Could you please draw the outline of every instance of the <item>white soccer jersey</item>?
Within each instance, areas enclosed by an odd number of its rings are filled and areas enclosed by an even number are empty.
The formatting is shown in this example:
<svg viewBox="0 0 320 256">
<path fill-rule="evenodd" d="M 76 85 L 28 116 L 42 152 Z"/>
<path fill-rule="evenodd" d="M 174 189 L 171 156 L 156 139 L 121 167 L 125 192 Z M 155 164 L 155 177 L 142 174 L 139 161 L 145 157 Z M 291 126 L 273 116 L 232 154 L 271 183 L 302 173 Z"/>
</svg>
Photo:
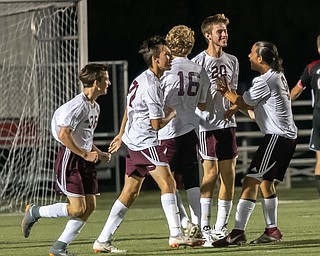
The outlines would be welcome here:
<svg viewBox="0 0 320 256">
<path fill-rule="evenodd" d="M 230 85 L 230 89 L 235 90 L 237 89 L 238 84 L 239 64 L 237 59 L 235 56 L 222 52 L 222 55 L 218 58 L 213 57 L 208 55 L 205 51 L 203 51 L 191 60 L 203 66 L 207 73 L 210 80 L 211 85 L 209 90 L 211 97 L 208 97 L 207 102 L 207 111 L 201 112 L 198 108 L 196 112 L 201 118 L 200 123 L 200 131 L 207 131 L 221 129 L 231 127 L 236 127 L 236 123 L 234 115 L 227 123 L 224 119 L 224 115 L 226 111 L 231 107 L 230 101 L 223 97 L 220 92 L 216 91 L 216 82 L 217 77 L 225 76 L 228 84 Z"/>
<path fill-rule="evenodd" d="M 294 122 L 291 106 L 290 93 L 286 79 L 282 72 L 277 72 L 271 69 L 269 69 L 266 73 L 254 79 L 251 88 L 243 94 L 244 101 L 249 105 L 254 107 L 255 119 L 262 133 L 267 134 L 273 134 L 285 137 L 291 139 L 295 139 L 297 136 L 297 128 Z"/>
<path fill-rule="evenodd" d="M 58 142 L 63 143 L 59 140 L 58 135 L 61 127 L 69 127 L 72 131 L 71 135 L 74 139 L 77 146 L 88 152 L 92 151 L 93 141 L 93 136 L 95 128 L 96 128 L 100 112 L 100 107 L 95 101 L 92 103 L 88 100 L 84 93 L 80 93 L 75 97 L 58 108 L 54 113 L 51 124 L 52 133 L 54 137 Z"/>
<path fill-rule="evenodd" d="M 150 120 L 164 118 L 164 113 L 163 109 L 164 105 L 163 92 L 161 88 L 159 79 L 148 69 L 141 74 L 134 80 L 130 86 L 127 98 L 127 115 L 128 119 L 126 125 L 124 134 L 122 138 L 123 142 L 127 145 L 130 150 L 137 151 L 141 150 L 158 145 L 157 132 L 151 127 Z"/>
<path fill-rule="evenodd" d="M 199 65 L 186 58 L 180 57 L 176 57 L 172 62 L 171 70 L 166 71 L 161 79 L 161 85 L 164 90 L 165 105 L 174 108 L 177 114 L 175 118 L 170 121 L 166 126 L 159 130 L 158 135 L 159 140 L 163 140 L 180 136 L 185 134 L 199 127 L 199 118 L 194 111 L 199 103 L 205 103 L 206 101 L 208 89 L 210 85 L 209 79 L 204 69 Z"/>
</svg>

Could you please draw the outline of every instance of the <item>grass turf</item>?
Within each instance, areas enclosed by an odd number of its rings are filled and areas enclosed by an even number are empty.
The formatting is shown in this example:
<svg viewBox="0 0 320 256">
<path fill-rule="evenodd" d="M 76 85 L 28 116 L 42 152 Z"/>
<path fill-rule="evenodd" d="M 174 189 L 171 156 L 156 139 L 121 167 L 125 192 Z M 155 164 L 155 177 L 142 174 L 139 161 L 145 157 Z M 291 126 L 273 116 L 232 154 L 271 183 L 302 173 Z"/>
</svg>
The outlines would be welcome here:
<svg viewBox="0 0 320 256">
<path fill-rule="evenodd" d="M 315 188 L 296 188 L 290 189 L 278 188 L 279 206 L 278 224 L 283 234 L 283 241 L 264 245 L 253 245 L 233 246 L 226 248 L 201 248 L 203 247 L 170 249 L 168 245 L 168 228 L 161 205 L 158 191 L 142 191 L 140 196 L 128 212 L 123 222 L 116 233 L 113 244 L 121 249 L 126 249 L 127 253 L 118 255 L 198 255 L 233 255 L 238 256 L 243 255 L 264 255 L 268 254 L 275 255 L 320 255 L 320 235 L 319 231 L 320 215 L 320 203 Z M 23 238 L 19 225 L 24 214 L 0 214 L 0 255 L 7 256 L 23 255 L 32 256 L 48 255 L 49 246 L 58 238 L 65 226 L 67 218 L 51 219 L 41 219 L 34 225 L 29 238 Z M 103 193 L 97 200 L 97 208 L 80 234 L 69 246 L 69 251 L 78 256 L 93 255 L 92 244 L 99 234 L 104 225 L 106 218 L 113 203 L 118 196 L 114 193 Z M 260 203 L 258 202 L 247 227 L 247 234 L 248 242 L 261 235 L 265 227 Z M 240 192 L 239 188 L 236 189 L 234 206 L 229 221 L 229 230 L 233 228 L 236 205 Z M 214 220 L 216 211 L 216 202 L 212 210 L 212 221 Z M 185 195 L 182 191 L 182 196 L 186 202 Z"/>
</svg>

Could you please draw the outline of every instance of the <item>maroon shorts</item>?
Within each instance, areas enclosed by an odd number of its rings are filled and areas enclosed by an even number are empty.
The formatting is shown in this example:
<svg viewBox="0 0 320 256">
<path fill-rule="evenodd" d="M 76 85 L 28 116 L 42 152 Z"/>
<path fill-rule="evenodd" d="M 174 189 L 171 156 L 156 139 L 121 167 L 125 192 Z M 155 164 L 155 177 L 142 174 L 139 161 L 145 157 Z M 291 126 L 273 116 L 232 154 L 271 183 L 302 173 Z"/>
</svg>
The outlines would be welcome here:
<svg viewBox="0 0 320 256">
<path fill-rule="evenodd" d="M 264 137 L 262 142 L 254 155 L 251 163 L 249 168 L 247 172 L 247 176 L 255 178 L 261 181 L 264 180 L 272 181 L 275 180 L 283 181 L 284 176 L 292 157 L 297 143 L 297 139 L 290 139 L 276 135 L 267 134 Z"/>
<path fill-rule="evenodd" d="M 171 171 L 175 172 L 189 167 L 193 167 L 196 164 L 198 164 L 198 138 L 196 132 L 193 130 L 181 136 L 170 139 L 160 141 L 160 145 L 166 147 L 165 153 L 170 165 Z"/>
<path fill-rule="evenodd" d="M 174 173 L 174 175 L 177 185 L 177 189 L 187 189 L 193 187 L 198 187 L 200 182 L 199 181 L 198 156 L 198 138 L 196 132 L 193 130 L 181 136 L 170 139 L 160 141 L 160 145 L 166 147 L 165 154 L 169 162 L 170 168 Z"/>
<path fill-rule="evenodd" d="M 57 155 L 54 167 L 55 172 L 56 176 L 56 189 L 58 193 L 62 193 L 67 196 L 76 197 L 81 197 L 87 194 L 98 194 L 98 184 L 97 175 L 94 164 L 85 160 L 81 157 L 73 153 L 68 149 L 62 146 Z"/>
<path fill-rule="evenodd" d="M 200 146 L 199 151 L 200 155 L 203 160 L 220 160 L 218 161 L 232 159 L 238 156 L 238 153 L 236 139 L 236 128 L 231 127 L 217 130 L 206 131 L 200 132 Z"/>
<path fill-rule="evenodd" d="M 162 146 L 155 146 L 139 151 L 133 151 L 128 148 L 128 154 L 126 158 L 126 174 L 129 176 L 135 175 L 140 177 L 144 177 L 150 173 L 148 172 L 153 170 L 158 166 L 169 166 L 168 161 L 164 153 L 164 147 Z"/>
</svg>

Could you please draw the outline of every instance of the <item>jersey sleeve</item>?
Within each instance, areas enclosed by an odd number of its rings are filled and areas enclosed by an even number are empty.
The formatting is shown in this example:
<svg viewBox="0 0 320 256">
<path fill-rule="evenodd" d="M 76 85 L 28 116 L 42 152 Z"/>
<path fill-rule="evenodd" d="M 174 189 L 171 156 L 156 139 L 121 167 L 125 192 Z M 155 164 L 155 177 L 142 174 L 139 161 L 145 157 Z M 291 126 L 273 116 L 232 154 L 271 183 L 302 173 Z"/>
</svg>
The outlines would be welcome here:
<svg viewBox="0 0 320 256">
<path fill-rule="evenodd" d="M 238 86 L 239 69 L 239 63 L 237 58 L 235 58 L 234 67 L 234 71 L 232 75 L 231 83 L 230 84 L 230 88 L 234 90 L 237 90 Z"/>
<path fill-rule="evenodd" d="M 244 92 L 243 97 L 243 101 L 244 99 L 245 103 L 251 106 L 255 106 L 262 100 L 266 97 L 270 95 L 270 90 L 266 82 L 260 78 L 258 77 L 253 80 L 252 86 L 248 91 Z"/>
<path fill-rule="evenodd" d="M 302 74 L 301 73 L 301 77 L 300 80 L 303 87 L 304 88 L 305 88 L 310 85 L 311 85 L 311 78 L 309 70 L 310 70 L 309 66 L 310 64 L 306 66 Z"/>
<path fill-rule="evenodd" d="M 73 102 L 69 102 L 71 103 L 60 108 L 58 117 L 57 118 L 56 123 L 58 127 L 68 127 L 72 130 L 74 130 L 82 119 L 85 117 L 85 103 L 83 102 L 79 103 Z"/>
<path fill-rule="evenodd" d="M 210 85 L 210 81 L 206 71 L 205 71 L 203 67 L 200 73 L 201 89 L 199 101 L 199 103 L 206 103 L 208 94 L 208 92 Z"/>
</svg>

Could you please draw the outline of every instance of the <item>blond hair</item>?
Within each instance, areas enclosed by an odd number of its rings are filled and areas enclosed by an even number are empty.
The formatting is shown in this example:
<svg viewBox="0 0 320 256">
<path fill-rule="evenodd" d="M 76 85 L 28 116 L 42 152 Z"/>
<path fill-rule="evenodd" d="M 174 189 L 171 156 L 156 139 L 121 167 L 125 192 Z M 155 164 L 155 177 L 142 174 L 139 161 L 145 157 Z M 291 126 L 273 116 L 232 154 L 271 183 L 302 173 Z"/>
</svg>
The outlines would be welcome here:
<svg viewBox="0 0 320 256">
<path fill-rule="evenodd" d="M 204 37 L 206 38 L 206 35 L 204 34 L 210 34 L 212 30 L 212 26 L 220 23 L 224 23 L 226 26 L 230 23 L 228 18 L 226 18 L 224 14 L 216 14 L 212 16 L 210 16 L 204 19 L 201 26 L 201 30 Z"/>
<path fill-rule="evenodd" d="M 166 40 L 171 52 L 174 56 L 183 57 L 185 57 L 190 54 L 194 46 L 195 39 L 194 38 L 194 31 L 188 27 L 184 25 L 177 25 L 172 28 L 168 33 L 166 37 Z"/>
</svg>

